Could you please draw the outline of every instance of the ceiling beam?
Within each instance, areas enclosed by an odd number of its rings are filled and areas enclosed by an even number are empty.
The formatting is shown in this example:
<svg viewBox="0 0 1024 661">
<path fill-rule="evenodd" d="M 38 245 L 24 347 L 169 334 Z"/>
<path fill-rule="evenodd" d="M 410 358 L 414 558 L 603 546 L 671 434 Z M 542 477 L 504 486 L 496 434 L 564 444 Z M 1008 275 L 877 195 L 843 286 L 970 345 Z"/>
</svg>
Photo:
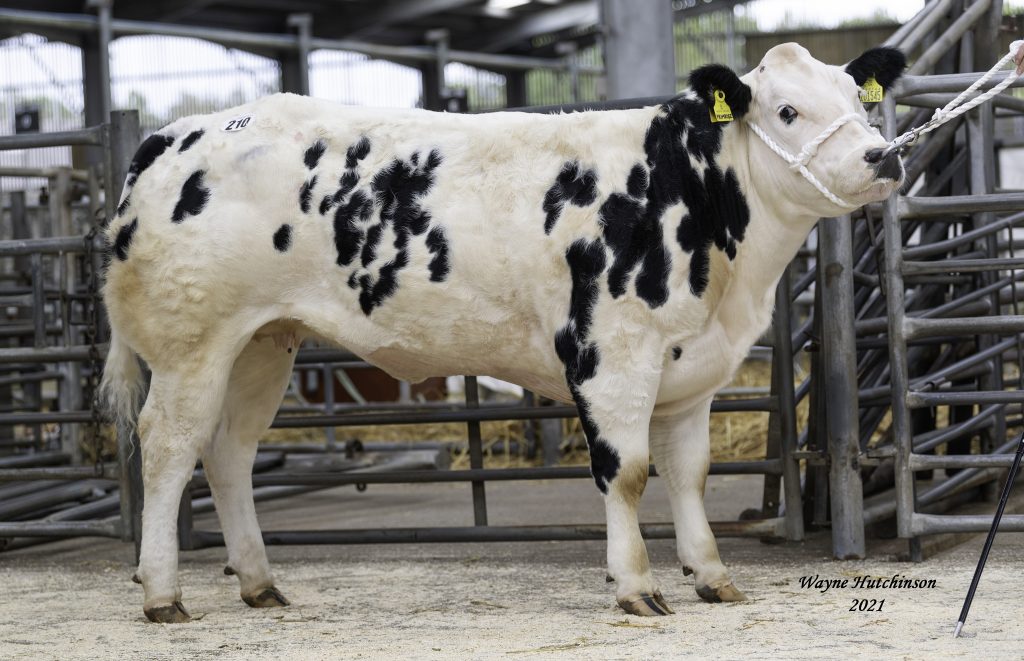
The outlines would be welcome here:
<svg viewBox="0 0 1024 661">
<path fill-rule="evenodd" d="M 536 36 L 560 31 L 571 28 L 592 25 L 600 21 L 599 10 L 596 1 L 589 0 L 580 2 L 575 2 L 527 15 L 504 28 L 495 31 L 478 40 L 475 49 L 485 52 L 498 52 L 520 42 L 528 40 Z"/>
<path fill-rule="evenodd" d="M 394 0 L 383 7 L 364 16 L 359 16 L 354 22 L 354 28 L 346 35 L 351 37 L 368 35 L 398 23 L 413 21 L 439 13 L 459 9 L 466 6 L 480 3 L 483 0 Z"/>
<path fill-rule="evenodd" d="M 690 0 L 680 9 L 675 11 L 674 20 L 679 21 L 697 16 L 718 11 L 729 10 L 740 4 L 746 4 L 750 0 Z"/>
</svg>

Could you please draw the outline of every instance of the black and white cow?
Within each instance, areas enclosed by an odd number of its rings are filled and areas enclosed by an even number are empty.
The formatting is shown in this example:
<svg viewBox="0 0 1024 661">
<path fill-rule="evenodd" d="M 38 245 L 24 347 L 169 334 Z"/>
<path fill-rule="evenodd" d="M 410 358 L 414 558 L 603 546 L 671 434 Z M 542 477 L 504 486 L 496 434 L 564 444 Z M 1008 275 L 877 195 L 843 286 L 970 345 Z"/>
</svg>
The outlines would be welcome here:
<svg viewBox="0 0 1024 661">
<path fill-rule="evenodd" d="M 145 615 L 158 622 L 187 621 L 177 577 L 176 510 L 196 460 L 202 456 L 224 532 L 231 572 L 240 579 L 242 598 L 251 606 L 287 605 L 271 576 L 253 505 L 250 475 L 257 441 L 276 413 L 301 339 L 312 336 L 341 345 L 402 380 L 457 374 L 490 374 L 578 407 L 590 448 L 593 476 L 607 504 L 608 566 L 622 609 L 641 616 L 671 613 L 652 577 L 636 517 L 651 455 L 670 488 L 680 559 L 706 602 L 742 600 L 719 557 L 701 502 L 709 461 L 709 405 L 770 321 L 775 285 L 818 217 L 839 215 L 893 193 L 903 175 L 898 157 L 881 152 L 886 143 L 867 123 L 857 88 L 871 75 L 888 88 L 903 71 L 904 57 L 892 49 L 872 49 L 844 68 L 822 64 L 796 44 L 772 48 L 757 68 L 741 78 L 717 64 L 694 71 L 690 88 L 657 108 L 555 115 L 500 113 L 475 116 L 353 108 L 292 95 L 275 95 L 221 113 L 183 118 L 146 139 L 134 158 L 117 215 L 107 230 L 111 253 L 104 294 L 114 335 L 102 386 L 113 411 L 124 420 L 133 420 L 140 397 L 140 356 L 153 373 L 139 421 L 145 488 L 141 555 L 137 578 L 145 589 Z M 710 122 L 716 92 L 730 106 L 734 122 Z M 802 154 L 791 168 L 779 154 Z"/>
</svg>

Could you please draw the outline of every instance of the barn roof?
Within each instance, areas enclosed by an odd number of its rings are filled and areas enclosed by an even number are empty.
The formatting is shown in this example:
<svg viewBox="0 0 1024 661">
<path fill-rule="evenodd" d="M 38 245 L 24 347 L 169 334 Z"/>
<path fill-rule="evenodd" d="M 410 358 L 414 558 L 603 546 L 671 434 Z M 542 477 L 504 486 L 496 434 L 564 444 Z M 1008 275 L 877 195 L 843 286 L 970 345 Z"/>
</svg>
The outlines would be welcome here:
<svg viewBox="0 0 1024 661">
<path fill-rule="evenodd" d="M 554 42 L 562 41 L 592 42 L 598 33 L 599 0 L 117 0 L 112 4 L 114 18 L 277 34 L 289 33 L 288 16 L 304 12 L 312 15 L 313 36 L 334 39 L 350 39 L 377 44 L 401 46 L 425 44 L 428 30 L 442 28 L 449 31 L 451 48 L 489 53 L 529 54 L 537 56 L 552 55 Z M 4 8 L 58 13 L 81 14 L 85 3 L 81 0 L 6 0 L 0 3 L 0 15 Z M 673 4 L 679 18 L 733 6 L 745 0 L 675 0 Z M 0 29 L 9 35 L 19 31 L 15 25 L 4 26 L 0 16 Z"/>
</svg>

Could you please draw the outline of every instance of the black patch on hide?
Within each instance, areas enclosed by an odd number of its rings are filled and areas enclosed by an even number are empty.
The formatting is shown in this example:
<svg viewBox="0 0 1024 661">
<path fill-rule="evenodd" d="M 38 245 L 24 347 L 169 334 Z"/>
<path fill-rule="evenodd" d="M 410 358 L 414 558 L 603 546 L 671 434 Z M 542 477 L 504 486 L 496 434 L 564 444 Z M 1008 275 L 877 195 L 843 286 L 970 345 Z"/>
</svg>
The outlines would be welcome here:
<svg viewBox="0 0 1024 661">
<path fill-rule="evenodd" d="M 632 233 L 645 233 L 628 244 L 634 251 L 647 250 L 643 259 L 654 249 L 655 259 L 646 262 L 637 279 L 638 294 L 650 303 L 659 301 L 662 292 L 667 290 L 667 270 L 660 274 L 660 219 L 666 209 L 681 202 L 687 207 L 676 231 L 676 238 L 681 248 L 691 255 L 689 281 L 692 294 L 700 298 L 707 288 L 710 259 L 709 252 L 712 246 L 726 253 L 731 260 L 736 256 L 736 243 L 743 240 L 749 220 L 749 208 L 732 168 L 723 173 L 715 160 L 721 148 L 722 124 L 711 124 L 704 101 L 681 95 L 663 104 L 664 113 L 653 120 L 646 134 L 644 148 L 650 174 L 642 220 L 632 219 Z M 703 174 L 691 165 L 691 159 L 705 166 Z M 625 257 L 634 258 L 635 251 Z"/>
<path fill-rule="evenodd" d="M 449 245 L 444 230 L 439 226 L 435 226 L 428 234 L 426 238 L 426 245 L 433 256 L 429 264 L 429 269 L 431 274 L 430 280 L 434 282 L 443 282 L 447 277 L 450 270 L 449 257 Z"/>
<path fill-rule="evenodd" d="M 567 384 L 576 403 L 590 451 L 592 474 L 598 487 L 603 493 L 607 493 L 608 485 L 618 472 L 620 464 L 618 455 L 612 446 L 601 437 L 599 428 L 590 413 L 589 404 L 581 394 L 579 386 L 595 374 L 600 358 L 598 347 L 588 339 L 593 319 L 593 311 L 600 293 L 600 280 L 606 268 L 606 256 L 604 244 L 599 238 L 589 242 L 580 238 L 568 247 L 566 255 L 572 281 L 568 320 L 566 325 L 555 334 L 555 351 L 565 367 Z"/>
<path fill-rule="evenodd" d="M 441 153 L 435 149 L 428 152 L 414 152 L 406 159 L 396 157 L 376 172 L 361 176 L 357 168 L 370 152 L 372 143 L 364 136 L 347 149 L 345 167 L 335 192 L 322 198 L 319 204 L 320 213 L 325 214 L 334 208 L 334 237 L 338 267 L 352 268 L 346 279 L 347 287 L 357 290 L 360 307 L 366 316 L 399 290 L 399 273 L 410 264 L 411 238 L 426 235 L 422 243 L 432 256 L 428 266 L 431 281 L 441 282 L 446 279 L 450 269 L 449 259 L 450 247 L 441 226 L 431 228 L 432 216 L 420 202 L 434 184 L 435 172 L 442 162 Z M 385 261 L 381 256 L 384 241 L 393 234 L 394 255 Z"/>
<path fill-rule="evenodd" d="M 591 463 L 591 473 L 599 490 L 607 495 L 609 485 L 618 473 L 621 465 L 619 455 L 613 446 L 600 435 L 600 429 L 591 415 L 588 405 L 576 390 L 574 397 L 583 429 L 587 440 Z"/>
<path fill-rule="evenodd" d="M 125 261 L 128 256 L 128 250 L 132 241 L 134 234 L 138 227 L 138 218 L 134 218 L 132 222 L 124 225 L 119 229 L 112 247 L 113 254 L 121 261 Z"/>
<path fill-rule="evenodd" d="M 275 249 L 279 252 L 285 252 L 291 247 L 291 235 L 292 229 L 289 224 L 282 224 L 273 236 L 273 242 Z"/>
<path fill-rule="evenodd" d="M 555 336 L 555 351 L 565 367 L 567 380 L 570 387 L 575 387 L 593 377 L 599 360 L 598 348 L 588 339 L 593 313 L 600 291 L 599 279 L 606 267 L 606 254 L 603 242 L 599 239 L 590 242 L 580 239 L 570 245 L 565 254 L 572 281 L 568 322 Z"/>
<path fill-rule="evenodd" d="M 888 90 L 902 74 L 906 65 L 906 57 L 900 50 L 888 47 L 876 47 L 866 51 L 857 58 L 846 65 L 845 72 L 852 76 L 857 86 L 862 86 L 867 79 L 873 76 L 883 89 Z"/>
<path fill-rule="evenodd" d="M 369 316 L 374 308 L 380 306 L 383 300 L 390 297 L 397 291 L 398 285 L 397 273 L 408 265 L 408 254 L 405 249 L 401 249 L 396 254 L 394 258 L 382 266 L 375 282 L 368 274 L 360 278 L 360 286 L 361 292 L 359 298 L 360 306 L 365 315 Z"/>
<path fill-rule="evenodd" d="M 677 346 L 672 348 L 672 352 L 673 360 L 679 360 L 682 354 L 682 349 Z"/>
<path fill-rule="evenodd" d="M 117 209 L 116 216 L 123 216 L 130 204 L 131 196 L 129 192 L 124 198 L 119 205 Z"/>
<path fill-rule="evenodd" d="M 419 152 L 414 152 L 408 161 L 396 159 L 376 173 L 372 178 L 370 186 L 375 207 L 379 208 L 379 222 L 367 229 L 361 256 L 362 267 L 367 268 L 376 260 L 378 246 L 384 235 L 384 230 L 389 227 L 395 235 L 393 246 L 399 250 L 392 259 L 379 268 L 376 280 L 372 276 L 360 282 L 360 307 L 367 316 L 386 299 L 393 295 L 398 289 L 398 273 L 409 264 L 408 247 L 410 236 L 419 236 L 425 233 L 430 225 L 431 215 L 420 204 L 420 200 L 432 187 L 434 180 L 434 172 L 442 161 L 440 152 L 435 149 L 430 151 L 422 162 Z M 363 150 L 358 144 L 349 150 L 356 155 L 369 150 L 368 144 Z"/>
<path fill-rule="evenodd" d="M 362 191 L 355 191 L 346 202 L 338 206 L 334 216 L 334 223 L 335 245 L 337 253 L 337 266 L 348 266 L 359 252 L 365 232 L 357 221 L 368 221 L 373 211 L 372 199 Z"/>
<path fill-rule="evenodd" d="M 175 137 L 159 134 L 152 134 L 138 148 L 129 167 L 129 173 L 127 177 L 126 186 L 132 186 L 143 172 L 150 167 L 161 154 L 174 143 Z"/>
<path fill-rule="evenodd" d="M 593 203 L 597 196 L 596 186 L 597 176 L 593 170 L 583 169 L 578 161 L 567 161 L 564 165 L 555 182 L 547 192 L 543 202 L 542 208 L 545 213 L 545 222 L 544 226 L 545 234 L 550 234 L 559 217 L 566 202 L 582 207 Z"/>
<path fill-rule="evenodd" d="M 605 245 L 611 250 L 612 263 L 608 270 L 609 293 L 616 299 L 628 291 L 632 282 L 637 296 L 653 309 L 669 300 L 668 276 L 673 264 L 662 224 L 666 210 L 682 202 L 687 210 L 676 230 L 676 239 L 683 250 L 691 255 L 690 290 L 698 298 L 706 291 L 710 259 L 709 251 L 713 245 L 732 259 L 736 256 L 736 242 L 742 241 L 749 218 L 749 210 L 733 170 L 722 172 L 715 160 L 721 148 L 723 124 L 711 124 L 707 105 L 713 102 L 713 89 L 723 89 L 736 117 L 748 111 L 751 90 L 729 69 L 716 65 L 699 68 L 690 76 L 695 92 L 677 96 L 662 105 L 662 113 L 653 119 L 644 137 L 645 162 L 635 164 L 628 173 L 623 191 L 613 193 L 601 204 L 598 215 Z M 567 201 L 584 207 L 596 200 L 596 174 L 582 170 L 577 161 L 567 161 L 543 201 L 546 234 L 551 231 Z"/>
<path fill-rule="evenodd" d="M 183 153 L 192 147 L 204 134 L 204 130 L 200 129 L 188 134 L 179 146 L 178 153 Z"/>
<path fill-rule="evenodd" d="M 628 282 L 639 263 L 640 269 L 635 279 L 636 294 L 652 308 L 658 307 L 668 300 L 667 278 L 671 265 L 671 258 L 663 239 L 661 219 L 664 208 L 647 195 L 650 181 L 644 166 L 638 163 L 632 169 L 627 181 L 627 194 L 613 193 L 602 205 L 599 212 L 599 221 L 607 244 L 612 251 L 614 261 L 608 272 L 609 291 L 614 299 L 625 293 Z"/>
<path fill-rule="evenodd" d="M 310 179 L 304 182 L 300 189 L 299 198 L 301 213 L 308 213 L 311 207 L 312 195 L 312 191 L 317 182 L 317 175 L 313 175 Z"/>
<path fill-rule="evenodd" d="M 335 206 L 341 203 L 344 198 L 351 193 L 359 182 L 360 178 L 358 173 L 355 169 L 360 161 L 368 155 L 370 150 L 370 141 L 363 135 L 357 143 L 350 146 L 346 152 L 346 169 L 339 179 L 339 188 L 331 195 L 325 196 L 321 201 L 319 207 L 320 214 L 324 215 Z"/>
<path fill-rule="evenodd" d="M 319 139 L 305 151 L 303 159 L 305 165 L 308 169 L 313 170 L 318 165 L 319 161 L 325 152 L 327 145 L 322 139 Z"/>
<path fill-rule="evenodd" d="M 180 197 L 172 213 L 172 222 L 180 223 L 188 216 L 195 216 L 202 212 L 210 197 L 210 190 L 204 187 L 203 182 L 205 171 L 197 170 L 191 174 L 182 186 Z"/>
<path fill-rule="evenodd" d="M 356 143 L 349 147 L 346 153 L 346 163 L 345 167 L 350 170 L 355 168 L 359 161 L 364 160 L 369 153 L 371 148 L 371 144 L 369 140 L 366 136 L 362 136 Z"/>
</svg>

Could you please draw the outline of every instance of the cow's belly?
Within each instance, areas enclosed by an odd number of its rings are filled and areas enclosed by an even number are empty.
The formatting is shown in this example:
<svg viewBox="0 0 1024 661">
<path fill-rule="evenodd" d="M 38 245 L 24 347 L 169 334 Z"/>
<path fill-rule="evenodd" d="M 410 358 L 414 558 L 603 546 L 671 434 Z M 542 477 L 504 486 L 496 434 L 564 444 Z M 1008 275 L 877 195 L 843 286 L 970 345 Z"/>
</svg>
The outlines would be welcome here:
<svg viewBox="0 0 1024 661">
<path fill-rule="evenodd" d="M 471 375 L 486 375 L 516 384 L 541 396 L 568 403 L 573 401 L 567 387 L 563 369 L 557 361 L 546 361 L 540 360 L 520 361 L 519 365 L 502 364 L 506 361 L 496 361 L 492 358 L 485 360 L 476 360 L 464 357 L 444 356 L 401 348 L 382 348 L 372 352 L 366 357 L 368 361 L 384 370 L 396 378 L 416 382 L 432 376 Z"/>
</svg>

